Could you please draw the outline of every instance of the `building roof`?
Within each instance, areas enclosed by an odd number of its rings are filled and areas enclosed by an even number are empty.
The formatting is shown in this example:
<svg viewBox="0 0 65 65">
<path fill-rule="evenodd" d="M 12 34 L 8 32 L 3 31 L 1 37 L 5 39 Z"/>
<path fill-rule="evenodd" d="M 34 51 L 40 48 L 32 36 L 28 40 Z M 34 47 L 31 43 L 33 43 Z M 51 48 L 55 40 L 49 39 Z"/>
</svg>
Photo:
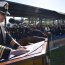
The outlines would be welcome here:
<svg viewBox="0 0 65 65">
<path fill-rule="evenodd" d="M 48 19 L 65 19 L 65 14 L 58 13 L 58 12 L 46 9 L 32 6 L 27 5 L 14 2 L 8 1 L 7 1 L 9 4 L 9 11 L 11 15 L 10 16 L 23 17 L 36 17 Z"/>
</svg>

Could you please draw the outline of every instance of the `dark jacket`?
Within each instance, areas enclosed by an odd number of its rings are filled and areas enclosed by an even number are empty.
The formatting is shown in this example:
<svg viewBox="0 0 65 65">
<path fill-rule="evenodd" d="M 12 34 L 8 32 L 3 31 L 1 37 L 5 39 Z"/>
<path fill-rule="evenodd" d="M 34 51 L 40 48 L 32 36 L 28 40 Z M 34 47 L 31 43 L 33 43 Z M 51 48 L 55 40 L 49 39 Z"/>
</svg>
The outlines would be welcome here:
<svg viewBox="0 0 65 65">
<path fill-rule="evenodd" d="M 0 59 L 8 59 L 11 51 L 11 47 L 13 49 L 17 49 L 18 48 L 20 44 L 19 44 L 13 39 L 9 33 L 4 33 L 6 34 L 5 40 L 4 41 L 3 35 L 4 34 L 0 33 Z M 5 32 L 5 30 L 3 31 Z"/>
</svg>

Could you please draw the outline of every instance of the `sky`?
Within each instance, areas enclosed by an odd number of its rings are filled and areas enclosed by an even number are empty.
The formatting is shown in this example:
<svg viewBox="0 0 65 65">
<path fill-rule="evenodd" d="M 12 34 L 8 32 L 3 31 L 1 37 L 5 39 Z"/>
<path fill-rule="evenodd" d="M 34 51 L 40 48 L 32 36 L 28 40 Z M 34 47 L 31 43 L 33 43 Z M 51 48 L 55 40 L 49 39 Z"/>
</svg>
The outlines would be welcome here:
<svg viewBox="0 0 65 65">
<path fill-rule="evenodd" d="M 10 1 L 15 2 L 23 4 L 25 4 L 37 7 L 43 8 L 56 11 L 58 12 L 65 13 L 65 0 L 7 0 Z"/>
</svg>

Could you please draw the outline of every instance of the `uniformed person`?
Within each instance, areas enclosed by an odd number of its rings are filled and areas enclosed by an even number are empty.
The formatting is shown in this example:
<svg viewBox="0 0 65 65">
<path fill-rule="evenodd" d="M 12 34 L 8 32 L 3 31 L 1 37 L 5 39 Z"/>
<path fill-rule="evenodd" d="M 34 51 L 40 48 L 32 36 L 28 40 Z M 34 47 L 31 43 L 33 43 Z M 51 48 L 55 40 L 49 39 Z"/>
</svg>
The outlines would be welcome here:
<svg viewBox="0 0 65 65">
<path fill-rule="evenodd" d="M 2 23 L 5 19 L 7 13 L 8 13 L 7 9 L 8 11 L 8 3 L 6 2 L 0 1 L 0 59 L 8 59 L 10 55 L 11 54 L 15 54 L 15 55 L 23 53 L 21 52 L 26 50 L 26 49 L 13 39 L 10 34 L 6 33 L 6 32 L 3 26 L 2 27 Z M 13 49 L 14 49 L 14 50 L 13 51 Z M 16 49 L 18 50 L 15 50 Z"/>
</svg>

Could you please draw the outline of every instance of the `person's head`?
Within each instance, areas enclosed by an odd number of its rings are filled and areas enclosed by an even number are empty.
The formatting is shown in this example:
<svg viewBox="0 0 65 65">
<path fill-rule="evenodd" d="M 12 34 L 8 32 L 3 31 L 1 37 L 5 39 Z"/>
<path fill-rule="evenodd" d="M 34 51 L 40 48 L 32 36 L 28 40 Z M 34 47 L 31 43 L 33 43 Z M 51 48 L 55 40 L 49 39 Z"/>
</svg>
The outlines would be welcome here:
<svg viewBox="0 0 65 65">
<path fill-rule="evenodd" d="M 7 10 L 8 12 L 8 3 L 3 1 L 0 1 L 0 23 L 4 21 L 5 18 L 8 13 Z"/>
</svg>

